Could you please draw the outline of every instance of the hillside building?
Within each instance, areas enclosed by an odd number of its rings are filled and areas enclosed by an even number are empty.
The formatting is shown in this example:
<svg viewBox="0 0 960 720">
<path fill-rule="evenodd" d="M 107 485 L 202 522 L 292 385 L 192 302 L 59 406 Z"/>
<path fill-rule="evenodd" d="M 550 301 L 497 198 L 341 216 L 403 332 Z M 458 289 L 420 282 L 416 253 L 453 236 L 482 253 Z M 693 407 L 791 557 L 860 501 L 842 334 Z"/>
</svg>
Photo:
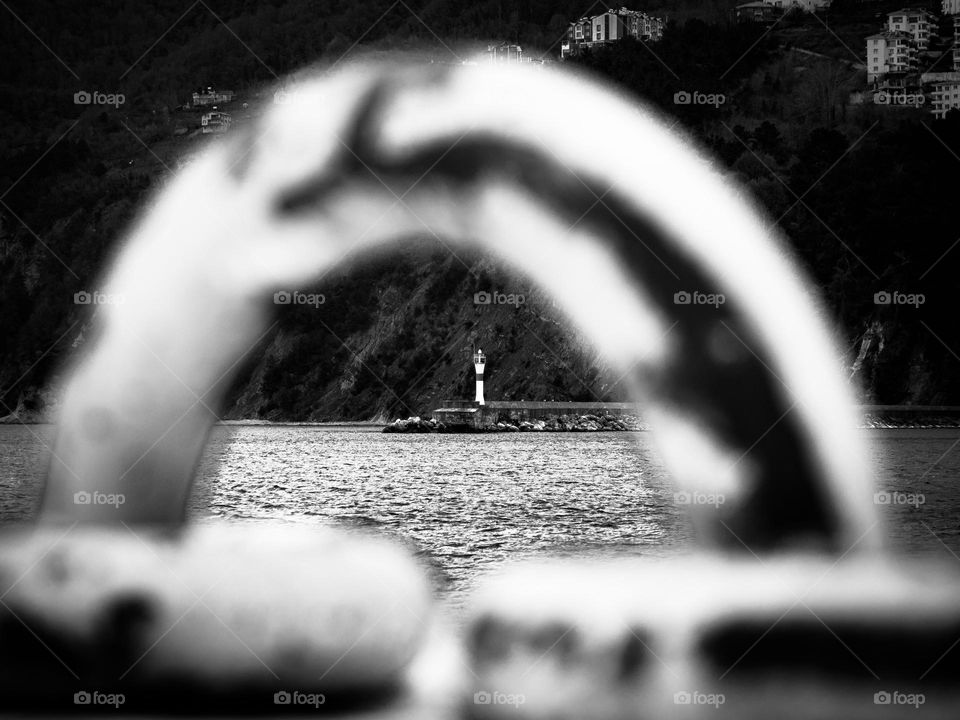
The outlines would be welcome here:
<svg viewBox="0 0 960 720">
<path fill-rule="evenodd" d="M 201 116 L 201 126 L 202 134 L 217 134 L 224 133 L 228 131 L 232 122 L 232 115 L 218 110 L 215 108 Z"/>
<path fill-rule="evenodd" d="M 960 78 L 957 79 L 937 81 L 932 83 L 929 95 L 931 107 L 930 112 L 938 119 L 943 119 L 950 110 L 960 108 Z"/>
<path fill-rule="evenodd" d="M 607 11 L 591 18 L 591 40 L 596 43 L 601 43 L 610 42 L 622 39 L 628 35 L 627 27 L 623 17 L 614 11 Z"/>
<path fill-rule="evenodd" d="M 923 85 L 931 114 L 937 119 L 942 119 L 951 109 L 960 109 L 960 72 L 956 71 L 949 72 L 931 72 L 925 73 L 920 77 Z"/>
<path fill-rule="evenodd" d="M 832 0 L 764 0 L 764 2 L 781 11 L 785 12 L 795 8 L 809 13 L 828 8 L 831 4 Z"/>
<path fill-rule="evenodd" d="M 867 82 L 873 85 L 896 76 L 902 76 L 916 71 L 917 65 L 916 55 L 917 49 L 911 35 L 905 32 L 897 31 L 888 31 L 869 36 L 866 40 L 867 48 Z"/>
<path fill-rule="evenodd" d="M 913 8 L 907 8 L 896 11 L 887 14 L 887 32 L 904 32 L 911 36 L 917 50 L 924 51 L 928 48 L 931 35 L 935 26 L 936 19 L 934 15 L 925 9 Z"/>
<path fill-rule="evenodd" d="M 659 41 L 662 37 L 664 26 L 664 18 L 650 15 L 641 11 L 636 11 L 621 9 L 621 14 L 627 27 L 628 34 L 636 38 L 646 42 L 654 42 Z"/>
<path fill-rule="evenodd" d="M 953 34 L 952 57 L 952 66 L 953 70 L 960 70 L 960 14 L 958 14 L 953 16 Z"/>
<path fill-rule="evenodd" d="M 738 22 L 770 22 L 775 20 L 782 15 L 782 10 L 763 0 L 757 0 L 753 2 L 749 2 L 736 6 L 735 11 L 735 17 Z"/>
<path fill-rule="evenodd" d="M 209 85 L 208 87 L 195 91 L 192 95 L 192 102 L 193 106 L 207 106 L 228 103 L 233 100 L 234 94 L 233 90 L 217 90 Z"/>
<path fill-rule="evenodd" d="M 561 47 L 561 58 L 578 53 L 581 49 L 618 41 L 628 37 L 633 37 L 644 42 L 656 42 L 662 38 L 665 22 L 663 18 L 650 15 L 642 11 L 621 8 L 617 10 L 607 10 L 597 15 L 581 18 L 569 24 L 564 42 Z"/>
<path fill-rule="evenodd" d="M 488 59 L 491 64 L 520 64 L 523 60 L 523 51 L 521 46 L 504 42 L 488 46 L 486 51 Z"/>
</svg>

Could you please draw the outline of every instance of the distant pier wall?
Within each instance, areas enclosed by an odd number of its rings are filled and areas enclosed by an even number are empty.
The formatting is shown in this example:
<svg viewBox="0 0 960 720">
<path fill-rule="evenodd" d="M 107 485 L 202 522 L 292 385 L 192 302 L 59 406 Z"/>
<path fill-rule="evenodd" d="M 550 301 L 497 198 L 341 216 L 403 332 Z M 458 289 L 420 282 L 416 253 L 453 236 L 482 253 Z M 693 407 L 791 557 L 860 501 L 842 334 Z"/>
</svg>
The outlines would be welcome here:
<svg viewBox="0 0 960 720">
<path fill-rule="evenodd" d="M 609 415 L 620 417 L 625 415 L 640 416 L 638 406 L 632 403 L 521 401 L 491 401 L 480 407 L 475 401 L 453 400 L 444 400 L 441 407 L 432 412 L 432 419 L 452 427 L 479 429 L 489 428 L 499 423 L 517 424 L 524 421 L 528 422 L 545 421 L 562 416 Z M 960 428 L 960 406 L 861 405 L 857 407 L 860 427 L 869 428 Z"/>
</svg>

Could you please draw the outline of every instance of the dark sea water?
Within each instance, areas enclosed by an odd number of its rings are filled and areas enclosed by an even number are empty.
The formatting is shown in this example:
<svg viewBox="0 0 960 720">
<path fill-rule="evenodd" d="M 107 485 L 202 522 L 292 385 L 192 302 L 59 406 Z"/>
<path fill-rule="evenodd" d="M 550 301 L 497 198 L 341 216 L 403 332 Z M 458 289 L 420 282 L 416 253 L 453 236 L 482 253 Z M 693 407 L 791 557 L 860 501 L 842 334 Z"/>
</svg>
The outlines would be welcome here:
<svg viewBox="0 0 960 720">
<path fill-rule="evenodd" d="M 426 435 L 386 435 L 368 427 L 287 425 L 215 427 L 199 473 L 191 510 L 194 520 L 226 519 L 360 526 L 391 534 L 410 544 L 432 567 L 439 587 L 456 597 L 469 590 L 481 573 L 505 561 L 547 552 L 608 551 L 654 554 L 682 551 L 692 546 L 692 533 L 683 509 L 674 506 L 673 491 L 649 433 Z M 877 505 L 896 553 L 930 553 L 960 559 L 960 433 L 956 430 L 901 430 L 862 430 L 874 450 L 880 471 L 878 490 L 891 493 L 892 503 Z M 0 426 L 0 521 L 28 518 L 36 506 L 53 430 L 51 426 Z M 914 504 L 896 503 L 908 497 Z"/>
</svg>

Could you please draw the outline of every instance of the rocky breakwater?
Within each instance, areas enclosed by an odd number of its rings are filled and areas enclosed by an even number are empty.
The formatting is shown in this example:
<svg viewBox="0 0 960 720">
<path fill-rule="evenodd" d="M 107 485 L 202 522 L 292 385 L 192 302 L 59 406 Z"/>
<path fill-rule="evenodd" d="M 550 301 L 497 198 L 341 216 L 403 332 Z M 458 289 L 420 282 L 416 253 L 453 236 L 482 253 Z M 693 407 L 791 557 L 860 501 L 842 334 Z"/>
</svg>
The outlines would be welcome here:
<svg viewBox="0 0 960 720">
<path fill-rule="evenodd" d="M 531 421 L 522 420 L 518 421 L 511 420 L 497 423 L 495 429 L 499 431 L 542 432 L 587 432 L 610 431 L 635 431 L 649 429 L 636 415 L 587 414 L 585 415 L 564 415 Z"/>
<path fill-rule="evenodd" d="M 406 420 L 398 419 L 387 425 L 383 428 L 382 432 L 387 433 L 422 433 L 443 432 L 447 431 L 447 426 L 442 422 L 432 419 L 423 420 L 418 416 L 406 418 Z"/>
<path fill-rule="evenodd" d="M 587 414 L 585 415 L 562 415 L 529 421 L 512 418 L 500 419 L 477 428 L 447 425 L 434 419 L 423 420 L 419 416 L 396 420 L 382 428 L 384 433 L 424 433 L 447 432 L 591 432 L 614 431 L 636 431 L 647 430 L 648 426 L 636 415 Z"/>
</svg>

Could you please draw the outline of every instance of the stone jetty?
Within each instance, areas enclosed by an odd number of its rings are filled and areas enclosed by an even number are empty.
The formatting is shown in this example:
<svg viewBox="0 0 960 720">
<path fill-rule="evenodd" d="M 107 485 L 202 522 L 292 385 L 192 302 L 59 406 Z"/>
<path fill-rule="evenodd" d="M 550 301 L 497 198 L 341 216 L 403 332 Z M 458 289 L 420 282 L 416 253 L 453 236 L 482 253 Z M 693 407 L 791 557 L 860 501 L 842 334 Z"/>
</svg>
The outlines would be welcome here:
<svg viewBox="0 0 960 720">
<path fill-rule="evenodd" d="M 495 432 L 592 432 L 615 431 L 638 431 L 647 430 L 648 426 L 637 415 L 625 414 L 616 415 L 610 414 L 565 414 L 556 416 L 531 420 L 515 419 L 503 419 L 478 426 L 456 423 L 445 423 L 434 418 L 424 419 L 418 416 L 395 420 L 383 428 L 383 433 L 472 433 Z"/>
</svg>

